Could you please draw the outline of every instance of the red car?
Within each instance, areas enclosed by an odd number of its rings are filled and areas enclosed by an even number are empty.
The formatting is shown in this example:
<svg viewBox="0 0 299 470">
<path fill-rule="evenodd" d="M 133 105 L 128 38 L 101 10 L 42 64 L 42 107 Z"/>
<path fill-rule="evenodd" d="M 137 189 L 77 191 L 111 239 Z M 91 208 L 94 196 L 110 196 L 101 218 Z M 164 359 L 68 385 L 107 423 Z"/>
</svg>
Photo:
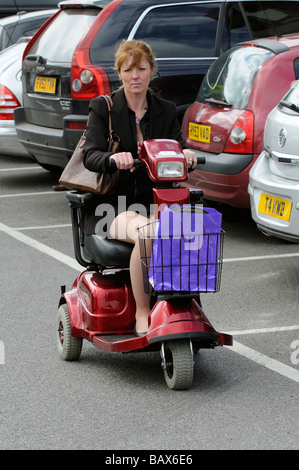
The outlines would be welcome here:
<svg viewBox="0 0 299 470">
<path fill-rule="evenodd" d="M 207 164 L 198 167 L 190 176 L 188 186 L 199 187 L 204 190 L 205 198 L 236 207 L 250 208 L 250 200 L 247 190 L 249 179 L 249 171 L 254 162 L 263 149 L 263 141 L 264 127 L 267 115 L 274 108 L 290 87 L 292 82 L 299 78 L 299 33 L 290 35 L 250 41 L 236 46 L 227 51 L 216 60 L 205 76 L 198 93 L 196 100 L 186 111 L 182 125 L 183 135 L 189 147 L 196 151 L 199 156 L 205 155 Z"/>
</svg>

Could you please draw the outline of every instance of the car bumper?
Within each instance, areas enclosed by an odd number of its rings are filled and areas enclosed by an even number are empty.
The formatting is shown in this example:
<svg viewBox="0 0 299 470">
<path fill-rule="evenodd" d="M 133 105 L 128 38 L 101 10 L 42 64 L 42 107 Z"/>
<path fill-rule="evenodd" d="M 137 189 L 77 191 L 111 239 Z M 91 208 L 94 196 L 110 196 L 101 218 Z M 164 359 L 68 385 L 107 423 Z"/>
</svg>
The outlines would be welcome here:
<svg viewBox="0 0 299 470">
<path fill-rule="evenodd" d="M 250 174 L 248 190 L 250 197 L 251 213 L 253 219 L 261 231 L 268 235 L 273 235 L 283 239 L 298 243 L 299 241 L 299 181 L 283 178 L 270 172 L 268 158 L 265 152 L 262 152 L 258 160 L 251 170 Z M 274 198 L 281 200 L 290 201 L 292 205 L 289 220 L 284 220 L 276 216 L 265 214 L 259 211 L 259 204 L 262 193 Z"/>
<path fill-rule="evenodd" d="M 0 121 L 0 154 L 5 155 L 19 156 L 23 156 L 28 157 L 29 155 L 28 151 L 25 148 L 19 141 L 17 135 L 15 127 L 13 120 L 9 120 L 5 121 Z"/>
<path fill-rule="evenodd" d="M 26 122 L 25 117 L 24 108 L 21 107 L 14 111 L 14 117 L 16 130 L 19 140 L 24 146 L 35 158 L 37 162 L 43 166 L 59 167 L 63 169 L 68 162 L 84 130 L 68 129 L 70 121 L 87 123 L 87 116 L 81 116 L 74 115 L 66 116 L 63 121 L 63 129 L 49 128 Z"/>
<path fill-rule="evenodd" d="M 253 163 L 256 156 L 252 154 L 247 155 L 231 154 L 211 154 L 193 149 L 197 156 L 205 156 L 206 162 L 204 165 L 199 165 L 196 170 L 189 175 L 188 186 L 203 188 L 205 198 L 236 207 L 250 208 L 250 203 L 249 196 L 247 191 L 249 178 L 249 171 Z"/>
</svg>

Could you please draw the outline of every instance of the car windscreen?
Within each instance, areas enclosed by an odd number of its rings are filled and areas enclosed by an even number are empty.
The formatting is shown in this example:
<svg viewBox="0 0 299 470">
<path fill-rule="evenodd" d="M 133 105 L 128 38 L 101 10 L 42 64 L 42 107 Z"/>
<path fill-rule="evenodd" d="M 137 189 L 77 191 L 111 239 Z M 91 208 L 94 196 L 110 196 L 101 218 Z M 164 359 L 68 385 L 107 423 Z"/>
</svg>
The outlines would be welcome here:
<svg viewBox="0 0 299 470">
<path fill-rule="evenodd" d="M 249 47 L 240 47 L 227 51 L 218 59 L 213 64 L 205 76 L 198 93 L 196 101 L 203 103 L 217 101 L 218 105 L 222 103 L 231 107 L 241 109 L 246 109 L 247 107 L 251 91 L 257 72 L 262 65 L 275 54 L 266 49 L 247 46 Z"/>
<path fill-rule="evenodd" d="M 62 10 L 53 20 L 33 44 L 28 53 L 28 55 L 38 55 L 48 60 L 46 61 L 55 61 L 55 63 L 71 63 L 73 53 L 82 36 L 94 20 L 95 16 L 102 10 L 91 8 L 82 9 L 70 9 Z"/>
</svg>

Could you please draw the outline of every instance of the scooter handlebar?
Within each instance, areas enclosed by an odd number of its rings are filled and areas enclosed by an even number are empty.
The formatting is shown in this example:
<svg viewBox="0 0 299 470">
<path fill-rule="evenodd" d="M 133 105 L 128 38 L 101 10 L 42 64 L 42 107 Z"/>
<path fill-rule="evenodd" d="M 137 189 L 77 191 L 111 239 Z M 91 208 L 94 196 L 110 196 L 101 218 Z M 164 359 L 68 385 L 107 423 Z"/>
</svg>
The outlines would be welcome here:
<svg viewBox="0 0 299 470">
<path fill-rule="evenodd" d="M 191 167 L 188 168 L 188 173 L 192 172 L 196 169 L 197 165 L 201 164 L 205 164 L 206 160 L 205 156 L 197 156 L 197 163 L 195 168 Z"/>
<path fill-rule="evenodd" d="M 110 157 L 108 167 L 112 170 L 116 171 L 117 170 L 117 166 L 115 161 L 112 157 L 111 159 Z M 141 165 L 141 161 L 138 159 L 134 159 L 133 167 L 136 167 Z"/>
<path fill-rule="evenodd" d="M 110 158 L 109 161 L 109 168 L 116 171 L 117 167 L 115 160 L 112 158 Z M 197 165 L 201 164 L 205 164 L 206 163 L 206 159 L 205 156 L 198 156 L 197 159 Z M 134 159 L 134 163 L 133 166 L 136 167 L 141 165 L 141 163 L 139 159 Z"/>
<path fill-rule="evenodd" d="M 200 164 L 204 164 L 206 163 L 206 159 L 205 156 L 198 156 L 197 159 L 197 165 Z"/>
</svg>

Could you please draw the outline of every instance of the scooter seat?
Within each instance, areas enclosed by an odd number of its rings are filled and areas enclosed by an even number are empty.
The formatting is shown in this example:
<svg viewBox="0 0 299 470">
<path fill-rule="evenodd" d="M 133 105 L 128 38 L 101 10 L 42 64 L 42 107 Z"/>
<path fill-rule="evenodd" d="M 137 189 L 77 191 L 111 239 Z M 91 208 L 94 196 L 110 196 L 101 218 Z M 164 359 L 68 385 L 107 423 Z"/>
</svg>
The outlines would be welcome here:
<svg viewBox="0 0 299 470">
<path fill-rule="evenodd" d="M 133 247 L 133 245 L 128 243 L 113 239 L 108 239 L 101 237 L 98 235 L 93 234 L 91 235 L 85 235 L 85 250 L 87 255 L 91 258 L 92 262 L 96 264 L 101 266 L 112 267 L 120 267 L 125 268 L 129 267 L 130 258 Z"/>
</svg>

